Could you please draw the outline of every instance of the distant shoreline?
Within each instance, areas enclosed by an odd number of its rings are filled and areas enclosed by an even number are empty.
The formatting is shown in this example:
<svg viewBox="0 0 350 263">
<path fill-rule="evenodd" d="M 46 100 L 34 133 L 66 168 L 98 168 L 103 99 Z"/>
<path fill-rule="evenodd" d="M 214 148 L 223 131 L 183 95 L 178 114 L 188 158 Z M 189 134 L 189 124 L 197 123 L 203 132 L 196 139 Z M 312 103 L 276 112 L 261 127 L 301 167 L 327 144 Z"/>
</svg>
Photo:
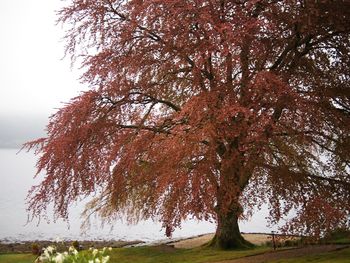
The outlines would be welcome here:
<svg viewBox="0 0 350 263">
<path fill-rule="evenodd" d="M 116 240 L 78 240 L 79 245 L 84 249 L 87 249 L 91 247 L 99 248 L 108 247 L 118 248 L 125 247 L 145 245 L 158 245 L 165 244 L 180 248 L 190 248 L 194 247 L 199 246 L 207 242 L 213 237 L 214 233 L 207 233 L 184 238 L 164 239 L 153 241 L 147 242 L 139 240 L 130 241 Z M 31 253 L 33 244 L 37 245 L 41 248 L 46 247 L 50 245 L 55 245 L 59 249 L 64 249 L 72 245 L 74 240 L 63 240 L 58 242 L 51 240 L 30 240 L 22 241 L 18 240 L 14 241 L 3 239 L 0 242 L 0 253 Z M 242 233 L 246 239 L 258 245 L 263 243 L 271 237 L 271 233 L 243 233 Z"/>
<path fill-rule="evenodd" d="M 33 244 L 37 245 L 40 249 L 48 246 L 52 246 L 52 245 L 56 246 L 58 250 L 66 250 L 70 246 L 72 246 L 72 243 L 76 240 L 66 240 L 58 242 L 46 240 L 40 240 L 26 241 L 20 242 L 20 241 L 12 243 L 4 243 L 3 240 L 0 240 L 0 253 L 32 253 Z M 91 247 L 98 248 L 108 247 L 117 248 L 128 246 L 131 246 L 144 243 L 143 241 L 137 241 L 139 240 L 131 241 L 109 240 L 102 241 L 98 240 L 93 241 L 89 241 L 78 241 L 78 243 L 82 249 L 87 249 Z"/>
</svg>

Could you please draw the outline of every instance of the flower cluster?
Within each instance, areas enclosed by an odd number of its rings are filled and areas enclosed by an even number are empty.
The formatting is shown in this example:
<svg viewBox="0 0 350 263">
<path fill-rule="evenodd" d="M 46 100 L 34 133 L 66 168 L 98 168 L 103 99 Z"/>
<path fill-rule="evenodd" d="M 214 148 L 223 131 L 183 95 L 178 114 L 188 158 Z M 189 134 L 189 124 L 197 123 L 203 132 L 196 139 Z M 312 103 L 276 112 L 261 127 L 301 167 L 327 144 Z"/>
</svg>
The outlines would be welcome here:
<svg viewBox="0 0 350 263">
<path fill-rule="evenodd" d="M 107 250 L 111 251 L 113 248 L 104 248 L 100 250 L 91 248 L 87 251 L 82 251 L 78 252 L 73 246 L 69 247 L 68 252 L 66 251 L 62 253 L 57 252 L 55 246 L 49 246 L 44 249 L 42 255 L 36 259 L 35 263 L 108 263 L 110 258 L 107 254 Z"/>
</svg>

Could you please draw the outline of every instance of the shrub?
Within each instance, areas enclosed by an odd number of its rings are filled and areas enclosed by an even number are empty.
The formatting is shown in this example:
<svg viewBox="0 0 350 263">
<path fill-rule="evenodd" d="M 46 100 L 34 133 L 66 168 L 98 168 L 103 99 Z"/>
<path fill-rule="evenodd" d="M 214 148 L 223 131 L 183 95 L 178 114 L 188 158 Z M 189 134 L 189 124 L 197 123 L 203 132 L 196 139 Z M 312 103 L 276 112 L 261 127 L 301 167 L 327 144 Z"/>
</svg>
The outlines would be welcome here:
<svg viewBox="0 0 350 263">
<path fill-rule="evenodd" d="M 78 251 L 82 250 L 81 249 L 81 247 L 78 241 L 76 240 L 72 242 L 72 247 L 73 247 Z"/>
<path fill-rule="evenodd" d="M 37 243 L 33 243 L 31 247 L 32 251 L 32 254 L 35 255 L 40 255 L 40 247 Z"/>
<path fill-rule="evenodd" d="M 339 242 L 350 243 L 350 230 L 349 230 L 345 228 L 340 228 L 336 229 L 327 235 L 325 236 L 324 241 L 327 243 L 335 243 Z"/>
</svg>

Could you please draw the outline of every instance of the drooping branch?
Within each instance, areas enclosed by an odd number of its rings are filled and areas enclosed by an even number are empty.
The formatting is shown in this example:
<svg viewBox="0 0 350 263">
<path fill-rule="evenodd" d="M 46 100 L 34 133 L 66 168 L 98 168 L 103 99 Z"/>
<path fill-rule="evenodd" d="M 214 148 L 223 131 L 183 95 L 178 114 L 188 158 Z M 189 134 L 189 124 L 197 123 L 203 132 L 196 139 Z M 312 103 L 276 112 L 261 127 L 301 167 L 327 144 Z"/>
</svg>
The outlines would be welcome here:
<svg viewBox="0 0 350 263">
<path fill-rule="evenodd" d="M 331 185 L 344 187 L 350 191 L 350 181 L 342 180 L 329 177 L 326 177 L 318 175 L 308 173 L 307 176 L 309 178 L 316 180 L 324 181 L 330 183 Z M 337 189 L 336 187 L 335 189 Z"/>
<path fill-rule="evenodd" d="M 177 112 L 181 111 L 181 108 L 173 103 L 167 100 L 161 99 L 159 99 L 155 97 L 145 93 L 139 92 L 130 92 L 130 95 L 140 95 L 145 97 L 151 101 L 151 102 L 164 104 L 165 105 L 171 108 L 175 111 Z"/>
<path fill-rule="evenodd" d="M 162 127 L 154 127 L 142 125 L 130 125 L 120 124 L 116 124 L 117 127 L 124 129 L 132 129 L 136 131 L 143 130 L 151 131 L 155 133 L 158 133 L 171 134 L 171 132 L 167 130 L 162 129 Z"/>
<path fill-rule="evenodd" d="M 167 100 L 161 99 L 159 99 L 146 93 L 138 92 L 131 91 L 125 96 L 121 99 L 114 101 L 111 97 L 105 96 L 102 97 L 102 99 L 107 101 L 110 104 L 114 106 L 118 105 L 127 104 L 139 104 L 137 103 L 145 104 L 152 103 L 156 104 L 159 103 L 167 106 L 177 112 L 181 110 L 181 108 L 173 103 Z M 144 98 L 138 99 L 129 99 L 131 98 L 129 97 L 134 95 L 139 95 L 143 97 Z"/>
<path fill-rule="evenodd" d="M 301 183 L 305 183 L 308 184 L 310 179 L 312 183 L 313 182 L 327 182 L 334 190 L 337 189 L 337 186 L 341 186 L 343 188 L 345 187 L 350 193 L 350 181 L 347 181 L 345 177 L 343 181 L 337 178 L 335 178 L 319 175 L 304 171 L 297 171 L 291 167 L 289 167 L 285 164 L 282 166 L 275 166 L 267 164 L 263 164 L 263 167 L 268 169 L 272 171 L 274 173 L 277 171 L 283 171 L 284 173 L 288 173 L 288 177 L 289 175 L 295 182 L 300 181 Z M 317 188 L 314 189 L 317 190 Z"/>
</svg>

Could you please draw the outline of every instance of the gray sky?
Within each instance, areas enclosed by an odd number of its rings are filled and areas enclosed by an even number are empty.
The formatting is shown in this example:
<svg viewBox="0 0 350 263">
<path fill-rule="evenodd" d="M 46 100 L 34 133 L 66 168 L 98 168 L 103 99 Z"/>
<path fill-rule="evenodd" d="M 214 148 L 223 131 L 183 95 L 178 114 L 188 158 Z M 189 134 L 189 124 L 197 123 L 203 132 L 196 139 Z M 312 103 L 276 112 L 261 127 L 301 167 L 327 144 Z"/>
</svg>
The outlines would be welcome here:
<svg viewBox="0 0 350 263">
<path fill-rule="evenodd" d="M 0 147 L 16 147 L 24 141 L 44 135 L 43 130 L 49 116 L 71 98 L 79 94 L 83 87 L 79 82 L 77 73 L 71 71 L 69 58 L 62 60 L 64 53 L 64 44 L 61 40 L 63 33 L 61 27 L 55 25 L 56 16 L 55 12 L 62 4 L 60 0 L 0 0 L 0 103 Z"/>
</svg>

